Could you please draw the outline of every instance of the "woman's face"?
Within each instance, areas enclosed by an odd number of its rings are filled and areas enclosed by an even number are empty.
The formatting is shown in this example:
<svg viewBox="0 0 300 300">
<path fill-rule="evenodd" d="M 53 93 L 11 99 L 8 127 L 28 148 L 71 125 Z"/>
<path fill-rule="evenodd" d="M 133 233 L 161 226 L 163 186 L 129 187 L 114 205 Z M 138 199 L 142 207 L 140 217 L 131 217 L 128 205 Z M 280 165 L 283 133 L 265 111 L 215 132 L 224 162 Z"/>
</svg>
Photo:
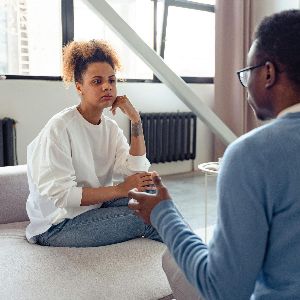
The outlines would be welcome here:
<svg viewBox="0 0 300 300">
<path fill-rule="evenodd" d="M 117 91 L 116 88 L 116 78 L 115 73 L 111 65 L 105 62 L 96 62 L 89 64 L 86 70 L 82 76 L 82 83 L 76 82 L 76 86 L 77 90 L 81 96 L 81 100 L 84 105 L 89 107 L 92 109 L 99 109 L 103 110 L 104 108 L 111 107 L 116 98 Z"/>
</svg>

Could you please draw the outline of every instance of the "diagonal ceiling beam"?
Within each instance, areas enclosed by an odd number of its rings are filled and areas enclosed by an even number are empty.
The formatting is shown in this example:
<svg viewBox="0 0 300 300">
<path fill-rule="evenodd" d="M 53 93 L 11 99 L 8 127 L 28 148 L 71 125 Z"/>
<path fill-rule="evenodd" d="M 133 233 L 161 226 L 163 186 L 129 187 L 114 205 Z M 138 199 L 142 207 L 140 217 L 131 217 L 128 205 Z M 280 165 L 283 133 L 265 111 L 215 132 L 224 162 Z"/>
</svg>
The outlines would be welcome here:
<svg viewBox="0 0 300 300">
<path fill-rule="evenodd" d="M 149 66 L 160 80 L 173 91 L 176 96 L 183 101 L 188 108 L 196 114 L 198 118 L 204 122 L 225 144 L 229 144 L 234 141 L 237 137 L 222 121 L 199 97 L 186 83 L 165 64 L 161 57 L 140 38 L 137 34 L 114 10 L 105 0 L 83 0 L 87 5 L 100 16 L 115 33 Z"/>
</svg>

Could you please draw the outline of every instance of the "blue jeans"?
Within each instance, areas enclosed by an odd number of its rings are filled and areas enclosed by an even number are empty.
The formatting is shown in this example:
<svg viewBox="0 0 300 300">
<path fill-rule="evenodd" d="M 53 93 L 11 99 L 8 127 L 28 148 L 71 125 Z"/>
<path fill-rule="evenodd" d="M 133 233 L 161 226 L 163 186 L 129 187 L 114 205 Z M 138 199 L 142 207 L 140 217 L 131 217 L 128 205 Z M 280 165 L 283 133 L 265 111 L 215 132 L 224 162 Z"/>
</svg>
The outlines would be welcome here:
<svg viewBox="0 0 300 300">
<path fill-rule="evenodd" d="M 36 236 L 37 244 L 46 246 L 61 247 L 92 247 L 103 246 L 122 242 L 133 239 L 142 237 L 161 242 L 162 241 L 156 230 L 150 225 L 145 224 L 142 219 L 135 215 L 128 207 L 128 197 L 115 200 L 102 203 L 104 204 L 99 208 L 93 209 L 75 217 L 72 219 L 67 219 L 56 225 L 51 226 L 46 232 Z"/>
</svg>

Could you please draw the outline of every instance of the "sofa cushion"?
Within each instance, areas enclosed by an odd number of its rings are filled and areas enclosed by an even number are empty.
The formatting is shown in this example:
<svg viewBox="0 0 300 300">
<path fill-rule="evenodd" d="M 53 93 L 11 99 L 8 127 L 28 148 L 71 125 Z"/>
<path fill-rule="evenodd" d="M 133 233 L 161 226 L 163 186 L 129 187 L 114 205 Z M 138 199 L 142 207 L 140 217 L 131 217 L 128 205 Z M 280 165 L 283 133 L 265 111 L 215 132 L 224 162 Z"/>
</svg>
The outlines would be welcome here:
<svg viewBox="0 0 300 300">
<path fill-rule="evenodd" d="M 0 203 L 1 207 L 0 212 L 0 224 L 5 223 L 24 221 L 28 220 L 28 217 L 26 213 L 26 201 L 29 194 L 29 190 L 28 185 L 26 171 L 26 165 L 20 165 L 18 166 L 0 167 Z"/>
<path fill-rule="evenodd" d="M 172 293 L 161 266 L 161 257 L 166 245 L 147 239 L 137 239 L 117 244 L 102 247 L 88 248 L 74 248 L 48 247 L 29 244 L 25 238 L 25 227 L 28 222 L 5 224 L 0 225 L 0 280 L 1 284 L 0 299 L 20 299 L 24 300 L 47 299 L 128 299 L 159 299 Z"/>
</svg>

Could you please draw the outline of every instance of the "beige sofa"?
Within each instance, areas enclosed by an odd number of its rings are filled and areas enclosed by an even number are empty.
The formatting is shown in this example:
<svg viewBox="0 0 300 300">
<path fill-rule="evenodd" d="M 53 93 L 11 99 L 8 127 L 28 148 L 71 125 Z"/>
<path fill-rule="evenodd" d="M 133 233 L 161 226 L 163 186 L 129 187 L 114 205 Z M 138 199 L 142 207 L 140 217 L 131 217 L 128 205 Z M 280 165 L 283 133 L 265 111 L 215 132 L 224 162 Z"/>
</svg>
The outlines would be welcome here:
<svg viewBox="0 0 300 300">
<path fill-rule="evenodd" d="M 165 248 L 164 244 L 144 239 L 139 239 L 108 246 L 92 248 L 63 248 L 45 247 L 29 244 L 25 238 L 25 228 L 28 223 L 25 207 L 26 199 L 29 194 L 26 173 L 26 165 L 21 166 L 5 167 L 0 168 L 0 295 L 0 299 L 34 300 L 39 299 L 97 299 L 170 299 L 171 290 L 161 266 L 161 257 Z"/>
</svg>

